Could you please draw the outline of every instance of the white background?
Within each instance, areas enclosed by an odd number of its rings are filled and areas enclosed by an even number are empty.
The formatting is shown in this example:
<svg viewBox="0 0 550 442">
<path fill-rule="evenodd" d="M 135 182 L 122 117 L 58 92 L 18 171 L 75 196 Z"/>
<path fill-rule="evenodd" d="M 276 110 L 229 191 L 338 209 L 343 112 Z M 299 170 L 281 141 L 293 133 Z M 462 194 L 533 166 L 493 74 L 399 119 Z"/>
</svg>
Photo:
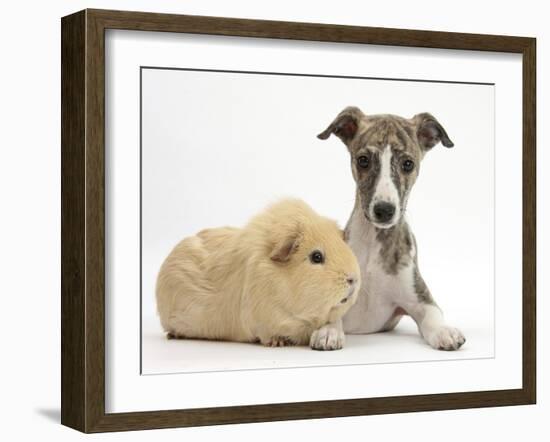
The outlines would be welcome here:
<svg viewBox="0 0 550 442">
<path fill-rule="evenodd" d="M 404 394 L 421 394 L 488 389 L 518 388 L 521 384 L 521 271 L 521 179 L 521 75 L 521 66 L 518 55 L 372 47 L 311 42 L 305 43 L 237 38 L 203 37 L 157 33 L 110 31 L 106 43 L 106 185 L 109 190 L 106 197 L 106 411 L 117 412 L 337 399 Z M 498 90 L 499 116 L 496 120 L 497 170 L 496 217 L 501 221 L 496 226 L 498 264 L 496 271 L 497 308 L 496 312 L 497 358 L 479 359 L 485 325 L 474 335 L 471 322 L 467 330 L 473 343 L 456 355 L 430 351 L 416 336 L 413 348 L 403 349 L 401 357 L 396 356 L 404 347 L 402 338 L 383 343 L 373 336 L 360 336 L 339 352 L 315 353 L 302 348 L 280 350 L 269 365 L 289 366 L 324 365 L 315 369 L 224 371 L 256 364 L 250 352 L 269 358 L 261 348 L 242 344 L 240 359 L 234 346 L 219 344 L 222 348 L 198 348 L 213 353 L 207 364 L 189 349 L 190 341 L 178 341 L 162 346 L 172 359 L 194 359 L 189 371 L 197 371 L 216 360 L 217 373 L 191 373 L 169 376 L 139 376 L 135 362 L 139 357 L 138 320 L 139 260 L 139 157 L 137 147 L 139 143 L 139 65 L 180 66 L 184 63 L 209 68 L 223 66 L 228 69 L 271 71 L 291 69 L 297 73 L 322 72 L 330 74 L 382 76 L 472 81 L 494 81 Z M 465 145 L 472 144 L 472 154 L 457 170 L 464 169 L 491 177 L 489 137 L 480 136 L 479 124 L 490 125 L 492 111 L 471 98 L 463 100 L 444 89 L 450 101 L 464 105 L 466 110 L 453 118 L 448 105 L 401 87 L 413 102 L 420 100 L 454 120 L 467 121 L 458 132 Z M 465 286 L 450 298 L 457 303 L 457 312 L 483 306 L 483 281 L 468 271 Z M 454 271 L 441 265 L 441 256 L 433 256 L 435 263 L 427 267 L 446 273 L 446 279 L 455 279 L 465 261 L 489 248 L 463 250 L 463 243 L 453 247 L 464 252 Z M 452 213 L 444 222 L 455 225 L 457 217 L 465 224 L 478 224 L 477 216 L 471 216 L 469 204 L 465 203 L 458 214 Z M 375 106 L 388 107 L 389 95 L 400 104 L 395 83 L 373 100 Z M 173 146 L 169 136 L 182 133 L 174 128 L 173 117 L 158 118 L 164 126 L 162 142 Z M 321 90 L 328 97 L 350 101 L 366 86 L 357 87 L 347 98 Z M 397 364 L 347 365 L 351 360 L 356 363 L 401 361 Z M 456 195 L 446 207 L 454 212 L 453 200 L 462 202 L 464 195 Z M 443 175 L 429 187 L 439 188 L 449 173 Z M 334 378 L 340 381 L 320 388 L 319 383 Z M 434 220 L 429 215 L 421 227 L 428 228 Z M 242 181 L 230 177 L 227 189 Z M 488 257 L 477 267 L 481 271 L 487 268 Z M 443 367 L 438 359 L 451 358 Z M 197 143 L 192 136 L 183 144 Z M 480 230 L 487 224 L 481 215 Z M 419 359 L 429 360 L 420 364 L 411 362 Z M 295 138 L 303 138 L 302 131 L 297 131 Z M 481 200 L 490 210 L 491 202 Z M 481 293 L 476 297 L 478 279 Z M 446 242 L 450 235 L 442 229 Z M 230 145 L 223 137 L 217 141 Z M 159 354 L 147 360 L 159 360 Z M 424 208 L 419 215 L 432 211 Z M 163 166 L 157 173 L 167 173 Z M 284 354 L 292 361 L 282 361 Z M 479 164 L 470 165 L 479 157 Z M 490 194 L 490 185 L 483 190 Z M 440 250 L 447 257 L 449 250 Z M 425 241 L 434 239 L 428 234 Z"/>
<path fill-rule="evenodd" d="M 282 2 L 264 4 L 237 0 L 230 2 L 203 1 L 185 2 L 157 1 L 153 10 L 148 2 L 93 1 L 53 2 L 21 2 L 16 6 L 10 5 L 3 10 L 2 47 L 4 56 L 1 87 L 2 154 L 0 179 L 4 206 L 2 224 L 2 293 L 7 301 L 2 328 L 4 354 L 1 379 L 3 416 L 7 416 L 1 431 L 14 439 L 39 436 L 64 440 L 81 439 L 81 435 L 58 425 L 59 407 L 59 59 L 59 17 L 84 7 L 98 7 L 212 15 L 457 31 L 528 35 L 538 37 L 538 78 L 548 77 L 548 41 L 550 34 L 546 26 L 545 14 L 539 2 L 525 1 L 520 9 L 516 4 L 509 7 L 500 3 L 463 2 L 446 5 L 444 15 L 438 2 L 395 2 L 390 10 L 380 5 L 359 5 L 354 2 Z M 188 439 L 277 440 L 291 435 L 296 439 L 313 436 L 320 440 L 330 440 L 345 435 L 378 438 L 392 436 L 396 439 L 461 441 L 469 437 L 508 440 L 540 435 L 545 427 L 543 418 L 550 410 L 548 403 L 548 383 L 542 373 L 548 370 L 548 325 L 539 320 L 539 406 L 457 411 L 219 427 L 95 436 L 99 439 L 118 438 L 132 440 L 147 440 L 154 437 L 164 440 Z M 550 184 L 541 171 L 548 154 L 541 148 L 549 142 L 547 129 L 540 123 L 548 119 L 548 86 L 539 81 L 539 132 L 539 227 L 548 223 L 548 196 L 541 190 Z M 541 228 L 539 232 L 539 270 L 548 265 L 548 231 Z M 540 271 L 538 312 L 546 311 L 547 303 L 543 295 L 548 289 L 548 277 Z M 18 17 L 26 17 L 24 27 Z"/>
<path fill-rule="evenodd" d="M 309 77 L 148 69 L 142 70 L 142 247 L 143 374 L 236 369 L 494 357 L 494 129 L 494 85 L 481 85 Z M 459 352 L 436 352 L 422 341 L 412 320 L 405 319 L 396 332 L 408 331 L 407 337 L 365 336 L 349 338 L 344 351 L 319 353 L 305 348 L 266 349 L 258 346 L 192 341 L 166 341 L 156 314 L 154 289 L 159 266 L 176 243 L 204 228 L 228 225 L 241 226 L 255 213 L 278 198 L 289 196 L 303 199 L 320 213 L 336 219 L 344 227 L 354 205 L 355 190 L 347 149 L 335 136 L 324 142 L 316 137 L 346 105 L 359 105 L 368 113 L 391 113 L 408 117 L 427 110 L 442 122 L 456 146 L 453 150 L 439 145 L 427 155 L 408 205 L 407 216 L 416 234 L 419 247 L 421 270 L 447 320 L 465 333 L 468 344 Z M 126 139 L 110 148 L 125 151 L 123 166 L 128 167 L 128 150 L 138 153 L 138 145 Z M 363 64 L 392 64 L 389 57 L 380 62 L 378 52 L 363 52 Z M 461 80 L 465 56 L 454 60 L 453 78 Z M 415 60 L 400 51 L 398 56 L 412 64 Z M 507 206 L 512 202 L 511 194 L 506 193 Z M 200 39 L 213 44 L 213 38 Z M 121 75 L 128 84 L 128 74 Z M 132 199 L 124 193 L 123 200 Z"/>
</svg>

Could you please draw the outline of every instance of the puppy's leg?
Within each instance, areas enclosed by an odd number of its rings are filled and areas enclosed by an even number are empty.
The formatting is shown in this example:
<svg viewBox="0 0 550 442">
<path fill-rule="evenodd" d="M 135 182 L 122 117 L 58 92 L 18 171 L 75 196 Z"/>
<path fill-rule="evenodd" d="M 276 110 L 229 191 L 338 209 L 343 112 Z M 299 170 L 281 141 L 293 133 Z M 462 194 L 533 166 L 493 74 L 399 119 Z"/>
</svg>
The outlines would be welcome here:
<svg viewBox="0 0 550 442">
<path fill-rule="evenodd" d="M 466 341 L 463 335 L 459 329 L 446 325 L 441 311 L 437 305 L 433 304 L 421 304 L 419 310 L 423 311 L 421 320 L 416 322 L 423 337 L 433 348 L 441 350 L 458 350 Z"/>
<path fill-rule="evenodd" d="M 315 350 L 337 350 L 343 348 L 345 341 L 345 336 L 341 319 L 328 324 L 313 332 L 310 339 L 310 347 Z"/>
<path fill-rule="evenodd" d="M 466 340 L 460 330 L 449 326 L 445 323 L 442 312 L 433 299 L 416 266 L 414 272 L 414 296 L 408 306 L 403 306 L 407 312 L 411 315 L 417 324 L 421 335 L 429 345 L 436 349 L 443 350 L 456 350 L 460 348 Z"/>
</svg>

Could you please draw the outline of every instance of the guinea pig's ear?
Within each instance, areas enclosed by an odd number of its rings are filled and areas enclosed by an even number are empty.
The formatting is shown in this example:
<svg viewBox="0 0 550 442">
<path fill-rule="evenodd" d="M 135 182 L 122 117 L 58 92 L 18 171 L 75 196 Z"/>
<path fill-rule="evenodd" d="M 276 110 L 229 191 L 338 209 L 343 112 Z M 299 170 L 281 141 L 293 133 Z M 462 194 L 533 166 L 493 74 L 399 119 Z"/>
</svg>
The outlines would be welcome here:
<svg viewBox="0 0 550 442">
<path fill-rule="evenodd" d="M 361 120 L 365 117 L 364 113 L 357 107 L 350 106 L 345 108 L 324 131 L 317 135 L 318 139 L 326 140 L 332 133 L 338 137 L 347 145 L 351 142 L 357 133 Z"/>
<path fill-rule="evenodd" d="M 300 241 L 300 237 L 298 233 L 294 233 L 284 238 L 278 243 L 275 246 L 270 257 L 273 261 L 280 263 L 284 263 L 289 261 L 292 255 L 297 251 Z"/>
<path fill-rule="evenodd" d="M 446 147 L 450 148 L 454 146 L 454 144 L 450 139 L 445 130 L 435 117 L 428 113 L 422 113 L 414 116 L 412 120 L 413 124 L 416 128 L 416 134 L 420 145 L 424 151 L 428 151 L 440 142 Z"/>
</svg>

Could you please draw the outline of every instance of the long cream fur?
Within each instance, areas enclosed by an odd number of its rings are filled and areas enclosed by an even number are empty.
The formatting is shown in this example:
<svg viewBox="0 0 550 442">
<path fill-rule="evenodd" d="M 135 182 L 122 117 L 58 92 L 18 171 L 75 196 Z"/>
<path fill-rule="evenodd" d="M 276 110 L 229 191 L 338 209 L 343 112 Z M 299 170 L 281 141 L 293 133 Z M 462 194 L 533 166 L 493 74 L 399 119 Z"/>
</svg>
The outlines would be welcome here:
<svg viewBox="0 0 550 442">
<path fill-rule="evenodd" d="M 156 290 L 157 306 L 162 326 L 170 337 L 215 339 L 248 342 L 260 342 L 265 345 L 274 346 L 308 343 L 313 332 L 328 323 L 339 320 L 355 301 L 360 283 L 360 272 L 355 256 L 343 239 L 342 232 L 334 221 L 321 217 L 302 201 L 288 199 L 272 205 L 255 217 L 242 229 L 227 227 L 204 230 L 180 242 L 167 257 L 159 272 Z M 310 254 L 317 249 L 325 255 L 324 264 L 311 263 Z M 350 285 L 350 278 L 357 282 Z"/>
</svg>

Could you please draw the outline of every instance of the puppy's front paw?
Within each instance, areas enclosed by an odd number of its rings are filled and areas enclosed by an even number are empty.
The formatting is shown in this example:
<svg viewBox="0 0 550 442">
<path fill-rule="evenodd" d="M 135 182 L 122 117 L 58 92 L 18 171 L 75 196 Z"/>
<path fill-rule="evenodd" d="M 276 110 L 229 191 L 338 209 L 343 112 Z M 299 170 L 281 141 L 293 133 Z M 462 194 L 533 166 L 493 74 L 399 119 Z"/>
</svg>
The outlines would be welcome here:
<svg viewBox="0 0 550 442">
<path fill-rule="evenodd" d="M 458 350 L 466 341 L 466 340 L 461 331 L 456 328 L 447 326 L 440 326 L 425 336 L 426 341 L 435 349 L 451 351 L 454 350 Z"/>
<path fill-rule="evenodd" d="M 332 324 L 328 324 L 313 332 L 310 339 L 310 347 L 315 350 L 337 350 L 343 348 L 345 341 L 345 334 L 341 327 L 338 327 Z"/>
</svg>

